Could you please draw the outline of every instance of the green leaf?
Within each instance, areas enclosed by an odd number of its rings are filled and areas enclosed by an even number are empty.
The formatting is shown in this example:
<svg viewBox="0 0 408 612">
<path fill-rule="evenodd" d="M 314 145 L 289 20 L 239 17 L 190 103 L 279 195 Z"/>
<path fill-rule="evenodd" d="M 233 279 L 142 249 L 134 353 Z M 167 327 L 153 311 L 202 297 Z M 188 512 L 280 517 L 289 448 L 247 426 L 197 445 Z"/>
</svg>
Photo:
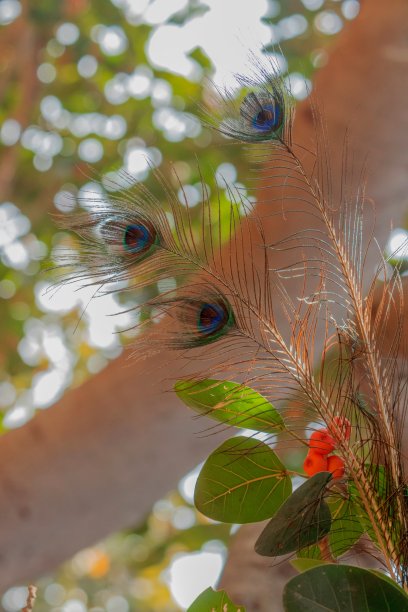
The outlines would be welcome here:
<svg viewBox="0 0 408 612">
<path fill-rule="evenodd" d="M 277 556 L 286 554 L 316 543 L 330 531 L 331 523 L 331 517 L 329 507 L 323 499 L 323 493 L 331 477 L 331 473 L 325 472 L 319 472 L 310 478 L 289 497 L 265 528 L 259 537 L 255 545 L 255 549 L 258 554 L 266 556 Z"/>
<path fill-rule="evenodd" d="M 330 496 L 327 501 L 332 517 L 332 525 L 329 536 L 329 542 L 331 551 L 334 557 L 339 557 L 349 550 L 360 538 L 365 532 L 358 515 L 358 510 L 354 504 L 350 500 L 337 496 Z"/>
<path fill-rule="evenodd" d="M 198 510 L 210 518 L 225 522 L 244 523 L 261 521 L 272 516 L 291 493 L 291 480 L 284 466 L 274 452 L 266 444 L 255 439 L 241 436 L 229 439 L 225 442 L 209 456 L 202 469 L 198 478 L 195 491 L 195 504 Z"/>
<path fill-rule="evenodd" d="M 332 555 L 337 558 L 346 552 L 357 542 L 364 532 L 364 528 L 360 519 L 359 510 L 352 501 L 339 495 L 333 495 L 326 499 L 332 518 L 332 523 L 330 531 L 328 535 L 328 542 Z M 299 554 L 302 558 L 317 559 L 321 559 L 320 549 L 316 546 L 312 546 L 302 550 Z"/>
<path fill-rule="evenodd" d="M 236 606 L 230 599 L 224 591 L 215 591 L 210 587 L 201 593 L 188 609 L 187 612 L 245 612 L 245 608 L 242 606 Z"/>
<path fill-rule="evenodd" d="M 380 612 L 389 611 L 408 612 L 408 597 L 401 588 L 368 570 L 344 565 L 325 564 L 309 570 L 290 580 L 285 587 L 283 597 L 284 611 L 289 612 Z"/>
<path fill-rule="evenodd" d="M 272 433 L 284 430 L 285 426 L 281 416 L 274 406 L 260 394 L 248 387 L 233 382 L 208 379 L 202 380 L 180 380 L 175 385 L 175 391 L 182 401 L 196 412 L 235 427 L 246 428 L 268 433 Z"/>
</svg>

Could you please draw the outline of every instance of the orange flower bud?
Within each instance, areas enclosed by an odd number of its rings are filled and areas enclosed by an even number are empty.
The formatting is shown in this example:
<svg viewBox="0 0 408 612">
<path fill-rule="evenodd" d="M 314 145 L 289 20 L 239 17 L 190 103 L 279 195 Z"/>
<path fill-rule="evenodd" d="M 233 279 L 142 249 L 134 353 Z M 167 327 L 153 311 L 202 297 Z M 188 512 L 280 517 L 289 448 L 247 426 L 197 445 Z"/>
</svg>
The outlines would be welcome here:
<svg viewBox="0 0 408 612">
<path fill-rule="evenodd" d="M 336 416 L 333 418 L 333 422 L 337 427 L 340 431 L 341 435 L 345 440 L 349 440 L 351 433 L 351 423 L 346 417 L 340 416 Z M 337 429 L 333 428 L 333 434 L 335 438 L 339 436 Z"/>
<path fill-rule="evenodd" d="M 310 449 L 304 461 L 303 467 L 305 472 L 308 476 L 312 476 L 317 473 L 324 471 L 328 471 L 328 463 L 326 457 L 320 453 L 319 453 Z"/>
<path fill-rule="evenodd" d="M 340 478 L 344 475 L 345 469 L 344 462 L 342 458 L 336 455 L 333 455 L 327 458 L 327 470 L 333 474 L 333 478 Z"/>
<path fill-rule="evenodd" d="M 329 433 L 327 429 L 322 429 L 312 433 L 309 443 L 309 448 L 322 455 L 326 455 L 333 451 L 335 447 L 335 442 L 333 438 Z"/>
</svg>

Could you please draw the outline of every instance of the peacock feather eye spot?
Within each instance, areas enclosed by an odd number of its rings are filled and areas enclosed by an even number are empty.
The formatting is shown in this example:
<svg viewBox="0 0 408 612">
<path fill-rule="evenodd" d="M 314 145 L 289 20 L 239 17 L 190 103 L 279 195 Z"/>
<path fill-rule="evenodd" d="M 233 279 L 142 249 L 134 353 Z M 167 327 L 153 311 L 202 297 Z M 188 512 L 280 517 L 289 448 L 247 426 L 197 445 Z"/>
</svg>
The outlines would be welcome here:
<svg viewBox="0 0 408 612">
<path fill-rule="evenodd" d="M 102 240 L 109 252 L 113 255 L 120 257 L 131 255 L 137 256 L 138 260 L 148 255 L 153 247 L 159 244 L 159 235 L 152 223 L 144 219 L 136 219 L 129 223 L 124 217 L 119 216 L 107 218 L 96 227 L 96 235 L 98 239 Z"/>
<path fill-rule="evenodd" d="M 146 256 L 154 246 L 158 244 L 159 241 L 157 232 L 153 225 L 147 221 L 143 221 L 140 221 L 129 224 L 123 227 L 123 235 L 122 242 L 125 252 L 131 254 L 139 256 Z"/>
<path fill-rule="evenodd" d="M 259 96 L 252 92 L 246 96 L 241 105 L 240 112 L 241 116 L 247 127 L 255 137 L 254 132 L 258 132 L 260 139 L 277 137 L 283 127 L 284 115 L 284 111 L 283 100 L 277 95 L 266 95 L 266 93 Z"/>
<path fill-rule="evenodd" d="M 274 131 L 280 127 L 281 121 L 281 115 L 280 108 L 276 105 L 268 104 L 263 107 L 253 119 L 253 127 L 260 131 L 268 132 L 272 130 Z"/>
<path fill-rule="evenodd" d="M 218 339 L 222 333 L 227 332 L 234 322 L 233 314 L 231 308 L 223 302 L 209 302 L 201 305 L 199 309 L 197 325 L 198 325 L 198 330 L 204 341 L 212 341 Z"/>
<path fill-rule="evenodd" d="M 123 242 L 124 247 L 127 252 L 139 254 L 146 251 L 154 242 L 155 237 L 146 225 L 139 223 L 131 224 L 124 229 Z"/>
</svg>

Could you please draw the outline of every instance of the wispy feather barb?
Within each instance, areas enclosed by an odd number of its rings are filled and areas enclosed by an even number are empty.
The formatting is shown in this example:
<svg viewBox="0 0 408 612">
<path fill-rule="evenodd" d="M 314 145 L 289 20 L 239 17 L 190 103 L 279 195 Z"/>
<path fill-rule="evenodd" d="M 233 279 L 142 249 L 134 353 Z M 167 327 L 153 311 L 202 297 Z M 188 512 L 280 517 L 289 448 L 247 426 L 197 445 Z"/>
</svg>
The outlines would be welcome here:
<svg viewBox="0 0 408 612">
<path fill-rule="evenodd" d="M 148 305 L 171 315 L 173 323 L 149 335 L 149 343 L 203 352 L 202 347 L 221 341 L 211 372 L 234 371 L 234 377 L 254 386 L 280 407 L 287 432 L 295 441 L 305 437 L 305 425 L 313 421 L 325 425 L 335 441 L 336 452 L 345 465 L 345 473 L 326 489 L 327 498 L 342 508 L 347 501 L 347 521 L 363 526 L 378 548 L 378 555 L 390 574 L 405 588 L 408 581 L 408 508 L 402 450 L 402 424 L 406 403 L 406 390 L 401 378 L 397 353 L 401 338 L 402 293 L 398 271 L 389 272 L 383 259 L 366 295 L 364 260 L 371 241 L 363 220 L 366 206 L 363 175 L 356 193 L 348 182 L 347 142 L 343 161 L 341 199 L 333 201 L 333 173 L 329 162 L 326 129 L 319 112 L 312 106 L 316 137 L 315 150 L 308 151 L 292 142 L 293 107 L 282 79 L 272 65 L 257 66 L 254 78 L 237 77 L 245 95 L 238 103 L 235 93 L 220 91 L 222 115 L 207 121 L 227 138 L 253 145 L 257 162 L 267 161 L 273 148 L 272 161 L 267 164 L 260 193 L 262 205 L 254 210 L 239 190 L 229 185 L 229 203 L 218 193 L 203 201 L 201 231 L 193 224 L 187 198 L 184 206 L 157 170 L 155 174 L 164 198 L 160 201 L 143 186 L 134 186 L 95 205 L 87 212 L 64 220 L 63 226 L 78 233 L 83 243 L 78 254 L 65 254 L 60 263 L 71 268 L 64 281 L 98 285 L 105 292 L 118 280 L 127 281 L 127 291 L 141 291 L 166 279 L 176 279 L 176 288 L 149 296 Z M 281 214 L 309 219 L 304 227 L 272 244 L 266 229 L 272 217 Z M 391 312 L 401 316 L 395 334 L 383 352 L 384 330 Z M 381 279 L 383 290 L 374 312 L 373 307 L 376 284 Z M 351 436 L 345 436 L 338 418 L 351 422 Z M 289 259 L 286 266 L 276 265 L 276 255 L 283 251 Z M 291 285 L 295 280 L 300 290 L 292 300 Z M 344 550 L 338 537 L 334 546 Z M 226 235 L 230 246 L 222 247 Z M 316 370 L 317 352 L 321 363 Z"/>
</svg>

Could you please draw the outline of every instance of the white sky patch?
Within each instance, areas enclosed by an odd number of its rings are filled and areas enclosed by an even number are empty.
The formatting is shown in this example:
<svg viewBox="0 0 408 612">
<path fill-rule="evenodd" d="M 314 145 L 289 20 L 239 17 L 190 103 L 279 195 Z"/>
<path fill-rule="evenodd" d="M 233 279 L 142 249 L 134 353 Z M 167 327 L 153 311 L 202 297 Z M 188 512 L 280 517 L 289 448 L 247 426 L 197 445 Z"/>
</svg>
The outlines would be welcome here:
<svg viewBox="0 0 408 612">
<path fill-rule="evenodd" d="M 288 75 L 285 79 L 285 84 L 288 89 L 291 93 L 294 98 L 298 100 L 302 100 L 306 98 L 309 94 L 312 88 L 312 84 L 310 80 L 305 77 L 300 73 L 295 72 Z"/>
<path fill-rule="evenodd" d="M 65 389 L 71 381 L 71 377 L 67 371 L 54 368 L 48 370 L 37 374 L 35 374 L 32 381 L 33 405 L 37 408 L 45 408 L 51 405 L 60 397 L 61 397 Z"/>
<path fill-rule="evenodd" d="M 237 436 L 244 436 L 252 438 L 263 442 L 272 448 L 276 446 L 277 440 L 277 436 L 270 433 L 264 432 L 260 432 L 255 430 L 247 429 L 243 429 L 234 434 Z"/>
<path fill-rule="evenodd" d="M 9 267 L 18 270 L 24 270 L 28 265 L 30 261 L 29 253 L 23 242 L 16 240 L 11 243 L 4 246 L 2 255 L 1 259 L 4 264 Z"/>
<path fill-rule="evenodd" d="M 135 146 L 137 147 L 130 147 L 126 152 L 124 158 L 124 166 L 127 172 L 128 172 L 140 180 L 144 180 L 147 176 L 150 167 L 149 162 L 150 158 L 148 154 L 148 150 L 145 148 Z"/>
<path fill-rule="evenodd" d="M 76 202 L 74 190 L 70 187 L 69 189 L 62 189 L 57 192 L 54 196 L 53 201 L 56 208 L 60 211 L 66 213 L 70 212 L 76 207 Z"/>
<path fill-rule="evenodd" d="M 36 153 L 43 156 L 54 156 L 60 153 L 63 146 L 63 140 L 59 133 L 49 131 L 45 131 L 34 125 L 28 127 L 23 133 L 21 140 L 23 147 Z"/>
<path fill-rule="evenodd" d="M 138 66 L 129 76 L 126 83 L 127 91 L 129 95 L 136 99 L 144 99 L 150 94 L 153 77 L 151 69 L 146 66 Z"/>
<path fill-rule="evenodd" d="M 16 397 L 16 391 L 14 386 L 10 381 L 5 381 L 0 384 L 0 407 L 5 407 L 11 404 L 15 401 Z"/>
<path fill-rule="evenodd" d="M 95 75 L 98 67 L 98 60 L 92 55 L 89 54 L 82 56 L 78 62 L 77 66 L 78 74 L 84 78 L 90 78 Z"/>
<path fill-rule="evenodd" d="M 386 251 L 388 255 L 395 259 L 404 259 L 408 258 L 408 231 L 401 228 L 397 228 L 392 231 L 387 245 Z"/>
<path fill-rule="evenodd" d="M 193 504 L 194 498 L 194 491 L 199 474 L 203 465 L 203 462 L 195 468 L 184 476 L 180 481 L 178 487 L 179 491 L 183 498 L 189 503 Z"/>
<path fill-rule="evenodd" d="M 174 512 L 171 521 L 173 525 L 176 529 L 182 530 L 191 528 L 196 522 L 196 515 L 193 509 L 183 506 L 179 506 Z"/>
<path fill-rule="evenodd" d="M 0 130 L 0 138 L 3 143 L 8 146 L 14 145 L 19 139 L 21 132 L 21 124 L 16 120 L 11 118 L 4 121 Z"/>
<path fill-rule="evenodd" d="M 221 552 L 211 552 L 203 551 L 190 554 L 179 554 L 175 555 L 168 569 L 165 574 L 165 579 L 169 586 L 173 597 L 177 604 L 183 609 L 187 609 L 200 593 L 210 586 L 214 587 L 221 574 L 225 559 L 225 554 Z"/>
<path fill-rule="evenodd" d="M 78 40 L 80 33 L 79 29 L 75 23 L 65 22 L 58 27 L 56 33 L 56 38 L 58 42 L 62 45 L 73 45 Z"/>
<path fill-rule="evenodd" d="M 8 612 L 12 612 L 20 610 L 25 606 L 27 599 L 28 591 L 27 587 L 23 586 L 16 586 L 7 590 L 2 597 L 1 602 L 4 608 Z"/>
<path fill-rule="evenodd" d="M 0 3 L 0 25 L 7 25 L 13 22 L 21 13 L 22 8 L 21 7 L 21 3 L 17 0 L 3 0 Z"/>
<path fill-rule="evenodd" d="M 360 8 L 360 3 L 356 0 L 345 0 L 342 4 L 341 10 L 344 17 L 349 20 L 353 19 L 359 14 Z"/>
<path fill-rule="evenodd" d="M 157 110 L 153 113 L 153 123 L 156 128 L 162 130 L 166 139 L 171 142 L 181 142 L 185 137 L 193 138 L 197 137 L 201 132 L 201 125 L 198 119 L 191 114 L 178 111 L 170 107 L 164 107 Z"/>
<path fill-rule="evenodd" d="M 81 159 L 87 162 L 91 163 L 95 163 L 101 160 L 105 151 L 101 142 L 94 138 L 88 138 L 81 141 L 78 147 L 78 154 Z"/>
<path fill-rule="evenodd" d="M 234 183 L 237 178 L 237 172 L 236 167 L 232 164 L 228 162 L 224 162 L 218 166 L 215 177 L 219 187 L 224 188 L 229 184 Z"/>
<path fill-rule="evenodd" d="M 280 39 L 286 40 L 294 38 L 301 35 L 307 30 L 308 26 L 308 21 L 303 15 L 299 14 L 293 14 L 280 20 L 277 27 L 280 35 Z"/>
<path fill-rule="evenodd" d="M 144 17 L 144 21 L 150 25 L 156 25 L 164 22 L 169 19 L 172 15 L 186 8 L 189 4 L 189 0 L 166 0 L 164 3 L 163 0 L 154 0 L 145 7 Z M 142 6 L 144 3 L 142 0 Z M 134 1 L 133 4 L 137 4 Z"/>
<path fill-rule="evenodd" d="M 0 205 L 0 248 L 8 245 L 14 242 L 18 238 L 26 234 L 30 230 L 31 224 L 28 218 L 24 215 L 21 212 L 17 206 L 10 202 L 6 202 Z"/>
<path fill-rule="evenodd" d="M 188 54 L 198 47 L 202 48 L 211 60 L 215 68 L 214 81 L 220 85 L 235 86 L 232 74 L 245 72 L 245 66 L 251 74 L 254 68 L 248 63 L 248 47 L 240 41 L 248 39 L 248 31 L 252 40 L 257 42 L 251 49 L 259 58 L 263 57 L 260 51 L 261 46 L 271 42 L 272 31 L 270 26 L 260 22 L 260 18 L 268 12 L 268 0 L 251 0 L 251 11 L 245 3 L 240 3 L 235 0 L 206 0 L 205 4 L 211 9 L 205 13 L 188 21 L 181 26 L 173 24 L 160 25 L 152 32 L 147 45 L 147 52 L 152 63 L 158 67 L 180 74 L 193 80 L 201 79 L 202 69 Z M 160 3 L 167 7 L 170 3 Z"/>
<path fill-rule="evenodd" d="M 48 323 L 40 319 L 31 318 L 26 320 L 24 327 L 25 334 L 18 346 L 18 351 L 21 357 L 27 365 L 36 366 L 43 358 L 48 359 L 49 369 L 38 373 L 33 376 L 30 401 L 23 401 L 22 396 L 18 398 L 17 406 L 41 408 L 47 407 L 56 401 L 70 383 L 72 378 L 72 370 L 77 357 L 68 349 L 63 331 L 60 325 Z M 10 418 L 15 420 L 16 416 L 13 412 Z"/>
<path fill-rule="evenodd" d="M 73 598 L 72 599 L 68 599 L 62 606 L 61 608 L 61 612 L 87 612 L 87 607 L 85 603 L 79 599 Z"/>
<path fill-rule="evenodd" d="M 57 75 L 56 69 L 51 63 L 45 62 L 38 66 L 37 72 L 37 76 L 39 80 L 43 83 L 48 84 L 54 81 Z"/>
<path fill-rule="evenodd" d="M 5 413 L 3 420 L 3 424 L 5 428 L 11 429 L 19 427 L 25 424 L 31 419 L 34 414 L 34 409 L 30 406 L 20 405 L 16 405 Z"/>
<path fill-rule="evenodd" d="M 149 170 L 153 167 L 160 165 L 162 158 L 160 151 L 156 147 L 147 148 L 138 143 L 140 142 L 134 143 L 129 141 L 124 157 L 124 167 L 125 171 L 132 175 L 139 181 L 143 180 L 147 177 Z"/>
<path fill-rule="evenodd" d="M 308 440 L 314 432 L 319 430 L 320 429 L 325 427 L 325 423 L 322 421 L 318 422 L 310 422 L 306 425 L 305 430 L 305 438 Z"/>
<path fill-rule="evenodd" d="M 50 282 L 40 281 L 35 286 L 35 299 L 37 307 L 44 312 L 58 312 L 62 314 L 69 312 L 81 304 L 80 296 L 78 291 L 79 285 L 71 284 L 62 284 L 55 288 Z"/>
<path fill-rule="evenodd" d="M 314 11 L 318 10 L 323 6 L 324 2 L 324 0 L 301 0 L 302 4 L 309 10 Z"/>
<path fill-rule="evenodd" d="M 166 80 L 162 79 L 155 79 L 152 86 L 151 94 L 151 98 L 154 106 L 167 105 L 171 103 L 172 97 L 172 88 L 170 84 Z"/>
<path fill-rule="evenodd" d="M 113 78 L 106 82 L 104 89 L 104 94 L 108 102 L 115 105 L 120 105 L 127 101 L 130 97 L 127 86 L 128 82 L 128 75 L 125 73 L 117 73 Z"/>
<path fill-rule="evenodd" d="M 343 26 L 343 22 L 340 16 L 333 11 L 327 10 L 328 11 L 323 11 L 317 15 L 314 21 L 314 24 L 317 30 L 327 35 L 332 35 L 337 34 L 341 30 Z"/>
<path fill-rule="evenodd" d="M 188 205 L 189 209 L 195 206 L 202 200 L 201 195 L 199 190 L 193 185 L 183 185 L 183 187 L 179 189 L 178 194 L 178 199 L 184 206 Z"/>
<path fill-rule="evenodd" d="M 55 290 L 50 283 L 42 281 L 36 284 L 35 291 L 37 307 L 44 312 L 55 312 L 66 313 L 76 308 L 89 323 L 87 341 L 92 346 L 104 349 L 114 348 L 120 344 L 119 339 L 116 332 L 137 324 L 138 318 L 136 311 L 124 312 L 127 307 L 119 303 L 116 295 L 111 293 L 105 294 L 98 293 L 98 286 L 81 287 L 79 282 L 70 284 L 61 285 Z M 55 340 L 54 349 L 57 345 Z"/>
<path fill-rule="evenodd" d="M 117 25 L 107 26 L 99 25 L 95 27 L 95 38 L 99 45 L 102 52 L 108 56 L 115 56 L 124 52 L 128 46 L 128 42 L 124 29 Z"/>
<path fill-rule="evenodd" d="M 80 206 L 85 209 L 93 208 L 99 204 L 106 202 L 106 194 L 101 184 L 95 181 L 90 181 L 81 186 L 79 190 L 78 189 L 77 200 Z"/>
<path fill-rule="evenodd" d="M 93 297 L 95 293 L 95 287 L 91 287 L 80 291 L 82 303 L 85 309 L 84 315 L 89 322 L 88 335 L 88 343 L 92 346 L 104 349 L 114 348 L 120 344 L 119 337 L 115 332 L 137 324 L 138 318 L 136 312 L 123 312 L 127 306 L 119 304 L 117 297 L 113 294 L 100 295 Z"/>
</svg>

